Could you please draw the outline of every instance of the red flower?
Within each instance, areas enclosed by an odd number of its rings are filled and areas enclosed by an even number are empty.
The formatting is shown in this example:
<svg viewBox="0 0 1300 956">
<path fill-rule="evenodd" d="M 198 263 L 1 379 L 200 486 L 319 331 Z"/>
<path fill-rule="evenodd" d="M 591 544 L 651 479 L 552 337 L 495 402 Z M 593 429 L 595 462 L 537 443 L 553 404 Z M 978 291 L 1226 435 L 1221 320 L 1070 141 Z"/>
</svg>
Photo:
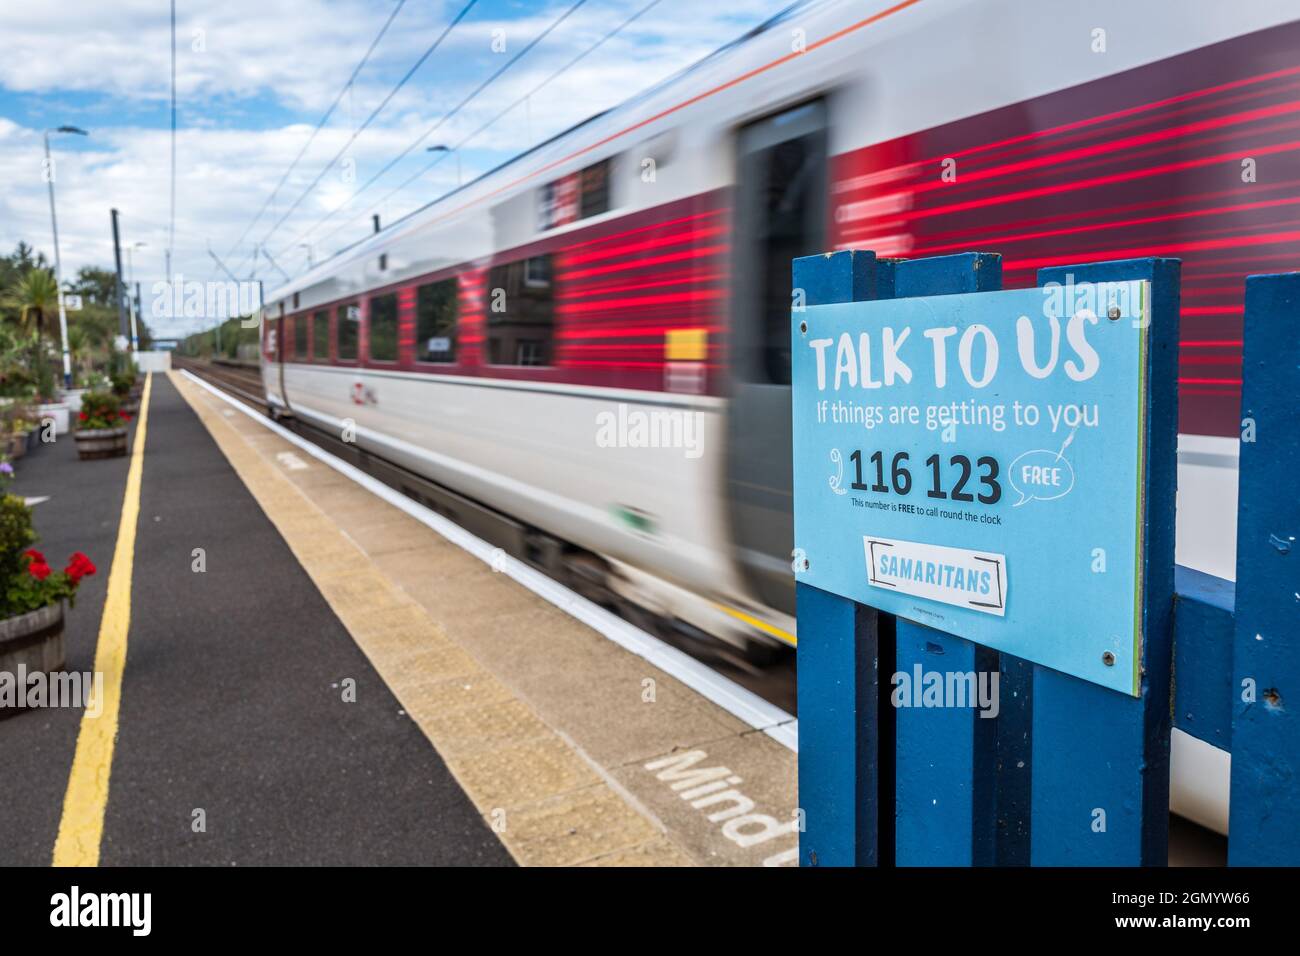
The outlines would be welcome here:
<svg viewBox="0 0 1300 956">
<path fill-rule="evenodd" d="M 43 581 L 50 575 L 51 569 L 47 563 L 42 562 L 32 561 L 29 565 L 28 569 L 32 576 L 38 580 Z"/>
<path fill-rule="evenodd" d="M 95 574 L 97 569 L 87 556 L 80 552 L 76 552 L 70 557 L 68 566 L 64 570 L 64 572 L 72 581 L 76 586 L 84 576 Z"/>
<path fill-rule="evenodd" d="M 79 420 L 83 421 L 87 420 L 89 416 L 86 412 L 83 411 L 79 413 Z"/>
<path fill-rule="evenodd" d="M 31 558 L 34 563 L 46 563 L 46 559 L 42 553 L 35 549 L 29 549 L 22 553 L 24 557 Z"/>
<path fill-rule="evenodd" d="M 118 412 L 119 416 L 122 420 L 127 421 L 131 421 L 131 415 L 127 413 L 123 412 Z"/>
</svg>

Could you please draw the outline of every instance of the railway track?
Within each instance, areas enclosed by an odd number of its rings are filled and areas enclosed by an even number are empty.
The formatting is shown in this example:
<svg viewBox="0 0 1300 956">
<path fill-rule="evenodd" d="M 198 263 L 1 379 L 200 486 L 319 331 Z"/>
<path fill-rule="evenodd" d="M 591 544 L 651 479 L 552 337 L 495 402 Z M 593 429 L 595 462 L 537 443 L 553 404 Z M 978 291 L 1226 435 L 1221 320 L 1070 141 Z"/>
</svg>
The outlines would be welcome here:
<svg viewBox="0 0 1300 956">
<path fill-rule="evenodd" d="M 650 613 L 629 608 L 613 608 L 625 619 L 665 642 L 690 655 L 717 672 L 792 714 L 796 708 L 795 656 L 793 651 L 780 653 L 771 663 L 760 666 L 736 656 L 725 643 L 708 637 L 701 641 L 686 638 L 670 629 L 656 627 Z M 173 355 L 175 367 L 185 369 L 265 414 L 270 408 L 262 395 L 261 376 L 257 371 L 246 367 L 222 364 Z M 350 449 L 341 449 L 337 440 L 301 423 L 290 420 L 281 422 L 298 434 L 327 450 L 351 461 Z M 373 473 L 367 465 L 368 455 L 350 462 Z"/>
<path fill-rule="evenodd" d="M 264 413 L 268 411 L 268 406 L 262 393 L 262 383 L 260 374 L 257 370 L 244 366 L 219 363 L 173 354 L 172 359 L 174 366 L 179 369 L 185 369 L 217 386 Z"/>
</svg>

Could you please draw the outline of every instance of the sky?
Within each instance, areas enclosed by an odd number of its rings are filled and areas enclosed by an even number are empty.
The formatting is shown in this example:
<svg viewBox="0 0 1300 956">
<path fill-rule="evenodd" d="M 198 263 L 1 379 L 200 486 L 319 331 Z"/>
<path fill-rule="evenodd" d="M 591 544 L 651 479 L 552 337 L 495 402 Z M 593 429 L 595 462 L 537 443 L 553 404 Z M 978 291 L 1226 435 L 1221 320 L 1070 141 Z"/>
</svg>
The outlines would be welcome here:
<svg viewBox="0 0 1300 956">
<path fill-rule="evenodd" d="M 371 232 L 372 213 L 389 223 L 457 185 L 457 159 L 425 147 L 458 144 L 518 100 L 525 100 L 459 149 L 461 174 L 466 181 L 592 114 L 634 96 L 781 11 L 791 0 L 660 0 L 585 58 L 537 88 L 652 0 L 586 0 L 504 73 L 451 116 L 458 104 L 578 1 L 477 0 L 394 95 L 396 85 L 472 0 L 176 0 L 176 188 L 172 275 L 192 279 L 223 278 L 208 249 L 242 280 L 253 273 L 273 285 L 285 276 L 254 250 L 257 243 L 290 276 Z M 55 4 L 0 0 L 0 251 L 8 253 L 22 239 L 54 259 L 42 131 L 65 125 L 81 126 L 89 136 L 50 135 L 64 279 L 86 264 L 113 268 L 110 208 L 120 210 L 121 239 L 147 303 L 152 284 L 166 276 L 170 208 L 170 16 L 168 0 L 60 0 Z M 181 334 L 213 321 L 153 319 L 155 335 Z M 349 79 L 395 9 L 392 22 L 351 84 Z M 412 144 L 414 148 L 367 188 L 364 184 Z M 358 135 L 370 114 L 391 94 L 391 98 Z M 327 123 L 312 134 L 337 99 Z"/>
</svg>

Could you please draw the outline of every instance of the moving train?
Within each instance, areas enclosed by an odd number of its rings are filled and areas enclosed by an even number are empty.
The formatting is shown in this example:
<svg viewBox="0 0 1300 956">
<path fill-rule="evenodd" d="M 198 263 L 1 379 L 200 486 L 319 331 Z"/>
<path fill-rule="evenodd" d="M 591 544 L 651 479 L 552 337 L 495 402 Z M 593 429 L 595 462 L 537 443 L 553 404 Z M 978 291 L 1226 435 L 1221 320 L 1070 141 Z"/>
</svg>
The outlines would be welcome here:
<svg viewBox="0 0 1300 956">
<path fill-rule="evenodd" d="M 1292 0 L 1067 3 L 1012 0 L 800 3 L 662 84 L 547 141 L 268 292 L 263 309 L 261 371 L 271 407 L 328 432 L 353 431 L 357 448 L 427 485 L 430 502 L 479 528 L 495 522 L 497 540 L 586 593 L 646 610 L 685 631 L 713 635 L 752 655 L 794 642 L 790 446 L 790 259 L 841 247 L 909 258 L 972 250 L 1000 252 L 1005 287 L 1033 286 L 1040 267 L 1153 254 L 1183 259 L 1178 562 L 1233 578 L 1244 276 L 1300 263 L 1300 23 Z"/>
</svg>

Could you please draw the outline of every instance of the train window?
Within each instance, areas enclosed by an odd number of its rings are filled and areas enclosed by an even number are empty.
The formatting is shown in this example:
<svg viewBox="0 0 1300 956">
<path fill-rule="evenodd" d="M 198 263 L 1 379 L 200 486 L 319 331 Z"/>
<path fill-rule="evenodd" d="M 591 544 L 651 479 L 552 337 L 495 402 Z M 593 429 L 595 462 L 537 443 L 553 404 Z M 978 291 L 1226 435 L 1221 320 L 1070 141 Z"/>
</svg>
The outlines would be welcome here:
<svg viewBox="0 0 1300 956">
<path fill-rule="evenodd" d="M 338 307 L 336 315 L 337 337 L 337 358 L 341 361 L 355 361 L 357 357 L 358 329 L 360 318 L 360 307 L 354 304 Z"/>
<path fill-rule="evenodd" d="M 453 278 L 421 286 L 417 289 L 416 306 L 416 350 L 417 360 L 423 362 L 450 363 L 455 361 L 456 334 L 458 317 L 458 279 Z"/>
<path fill-rule="evenodd" d="M 606 212 L 610 209 L 610 168 L 611 160 L 607 158 L 541 186 L 538 193 L 538 229 L 543 231 Z"/>
<path fill-rule="evenodd" d="M 531 288 L 549 288 L 551 282 L 550 269 L 551 264 L 549 256 L 535 256 L 524 261 L 524 276 L 525 284 Z"/>
<path fill-rule="evenodd" d="M 608 211 L 610 207 L 610 159 L 607 158 L 584 169 L 581 175 L 580 218 L 588 218 Z"/>
<path fill-rule="evenodd" d="M 754 352 L 743 349 L 758 362 L 744 372 L 749 379 L 787 386 L 791 383 L 790 322 L 790 264 L 793 258 L 817 253 L 824 246 L 824 194 L 825 132 L 821 124 L 821 104 L 806 104 L 748 128 L 743 132 L 740 177 L 739 247 L 747 261 L 757 266 L 758 283 L 744 293 L 743 314 L 755 316 L 759 324 L 743 334 L 752 338 Z"/>
<path fill-rule="evenodd" d="M 312 337 L 313 357 L 316 362 L 327 362 L 330 356 L 329 345 L 329 317 L 327 311 L 322 310 L 314 313 L 312 317 Z"/>
<path fill-rule="evenodd" d="M 396 361 L 398 357 L 398 305 L 396 292 L 371 298 L 369 305 L 369 356 L 372 361 Z"/>
<path fill-rule="evenodd" d="M 298 359 L 306 359 L 308 354 L 308 315 L 300 314 L 293 317 L 293 323 L 294 357 Z"/>
<path fill-rule="evenodd" d="M 554 324 L 554 297 L 552 255 L 546 254 L 491 267 L 488 278 L 488 362 L 500 365 L 540 366 L 550 365 Z"/>
</svg>

